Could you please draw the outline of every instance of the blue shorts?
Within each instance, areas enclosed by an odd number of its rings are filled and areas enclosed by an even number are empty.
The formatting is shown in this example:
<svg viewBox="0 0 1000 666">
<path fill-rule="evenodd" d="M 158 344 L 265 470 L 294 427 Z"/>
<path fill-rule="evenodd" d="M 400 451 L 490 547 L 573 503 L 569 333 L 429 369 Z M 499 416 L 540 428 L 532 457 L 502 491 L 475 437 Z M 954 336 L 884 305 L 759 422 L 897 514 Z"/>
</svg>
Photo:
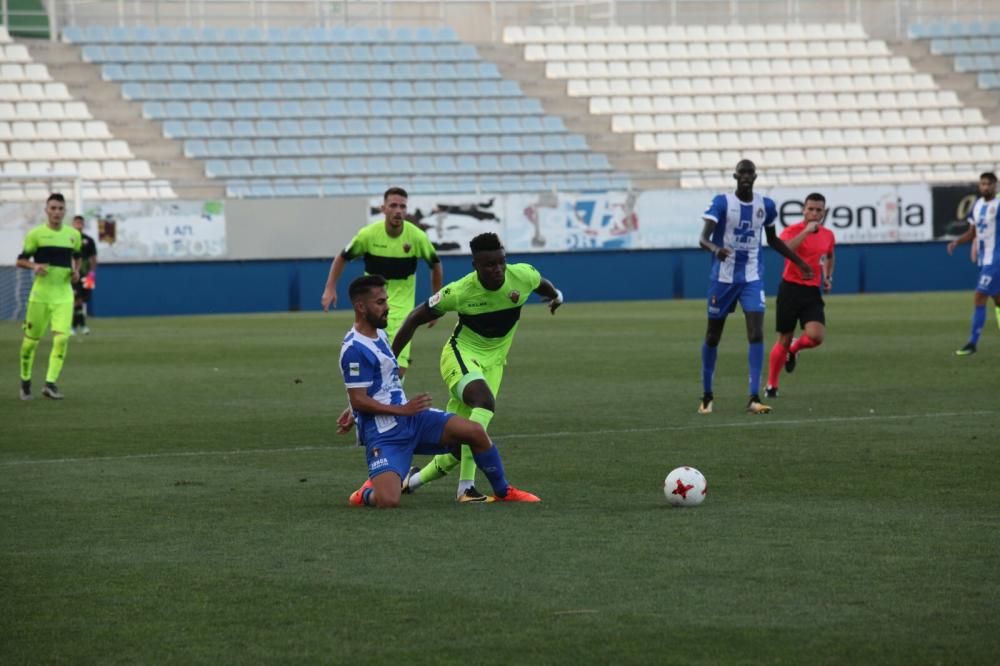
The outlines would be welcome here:
<svg viewBox="0 0 1000 666">
<path fill-rule="evenodd" d="M 983 266 L 976 286 L 976 291 L 987 294 L 988 296 L 995 297 L 1000 293 L 1000 265 L 994 264 L 987 266 Z"/>
<path fill-rule="evenodd" d="M 744 312 L 764 312 L 766 303 L 762 280 L 756 280 L 751 282 L 739 283 L 724 283 L 716 281 L 711 281 L 709 287 L 707 309 L 709 319 L 724 319 L 735 310 L 738 301 Z"/>
<path fill-rule="evenodd" d="M 414 454 L 429 455 L 447 453 L 451 450 L 441 443 L 445 424 L 454 414 L 436 409 L 429 409 L 409 417 L 395 417 L 398 425 L 386 432 L 364 438 L 368 468 L 370 478 L 386 472 L 395 472 L 402 479 L 408 473 Z"/>
</svg>

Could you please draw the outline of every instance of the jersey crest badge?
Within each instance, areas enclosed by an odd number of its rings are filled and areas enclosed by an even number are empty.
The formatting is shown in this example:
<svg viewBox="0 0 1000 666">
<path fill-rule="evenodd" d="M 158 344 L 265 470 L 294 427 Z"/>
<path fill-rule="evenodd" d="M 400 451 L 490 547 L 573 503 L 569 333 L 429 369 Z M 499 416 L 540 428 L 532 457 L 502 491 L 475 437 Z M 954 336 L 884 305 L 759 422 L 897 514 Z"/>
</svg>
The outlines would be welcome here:
<svg viewBox="0 0 1000 666">
<path fill-rule="evenodd" d="M 381 454 L 380 449 L 378 448 L 373 448 L 372 453 L 372 457 L 375 458 L 379 458 Z"/>
<path fill-rule="evenodd" d="M 403 249 L 405 253 L 409 253 L 412 248 L 412 245 L 408 243 L 404 243 L 403 248 Z"/>
<path fill-rule="evenodd" d="M 360 363 L 353 362 L 349 364 L 349 372 L 350 376 L 360 376 Z"/>
<path fill-rule="evenodd" d="M 513 289 L 508 295 L 511 301 L 515 304 L 517 304 L 521 296 L 519 291 Z"/>
</svg>

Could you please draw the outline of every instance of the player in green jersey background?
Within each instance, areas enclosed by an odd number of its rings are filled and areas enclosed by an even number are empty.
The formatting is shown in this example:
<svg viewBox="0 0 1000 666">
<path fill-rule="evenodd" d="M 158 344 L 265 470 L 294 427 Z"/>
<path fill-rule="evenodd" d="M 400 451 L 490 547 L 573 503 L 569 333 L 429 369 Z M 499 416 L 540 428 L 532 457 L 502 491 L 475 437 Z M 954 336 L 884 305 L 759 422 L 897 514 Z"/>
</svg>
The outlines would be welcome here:
<svg viewBox="0 0 1000 666">
<path fill-rule="evenodd" d="M 64 195 L 53 192 L 46 201 L 47 223 L 32 228 L 25 237 L 22 253 L 18 257 L 16 266 L 34 271 L 34 279 L 23 326 L 24 334 L 20 354 L 20 396 L 23 401 L 32 399 L 31 383 L 35 354 L 41 338 L 50 326 L 54 337 L 42 396 L 58 400 L 64 397 L 56 386 L 66 355 L 73 314 L 74 295 L 72 284 L 79 281 L 81 236 L 77 230 L 62 223 L 66 211 Z"/>
<path fill-rule="evenodd" d="M 324 312 L 337 305 L 337 284 L 347 263 L 358 257 L 364 257 L 365 274 L 377 274 L 386 279 L 389 302 L 389 315 L 387 333 L 390 339 L 395 335 L 406 316 L 414 308 L 416 287 L 415 275 L 419 258 L 424 260 L 429 264 L 432 294 L 439 291 L 443 281 L 443 271 L 438 254 L 424 231 L 406 219 L 408 194 L 403 188 L 391 187 L 384 193 L 382 211 L 385 215 L 384 221 L 370 224 L 362 228 L 350 243 L 333 261 L 321 300 Z M 405 374 L 410 358 L 408 344 L 397 356 L 401 379 Z"/>
<path fill-rule="evenodd" d="M 451 311 L 458 312 L 459 321 L 441 353 L 441 374 L 451 394 L 446 410 L 469 418 L 487 428 L 494 415 L 496 398 L 499 392 L 508 353 L 518 326 L 522 306 L 533 291 L 546 300 L 552 313 L 563 303 L 562 293 L 530 264 L 507 264 L 504 249 L 496 233 L 483 233 L 470 241 L 474 271 L 438 291 L 409 314 L 393 340 L 393 352 L 397 353 L 408 345 L 418 326 L 431 322 Z M 461 461 L 448 454 L 437 456 L 421 470 L 413 467 L 404 482 L 404 492 L 411 492 L 421 485 L 445 475 Z M 493 499 L 478 492 L 474 487 L 475 464 L 468 447 L 463 446 L 457 499 L 461 502 L 483 502 Z"/>
</svg>

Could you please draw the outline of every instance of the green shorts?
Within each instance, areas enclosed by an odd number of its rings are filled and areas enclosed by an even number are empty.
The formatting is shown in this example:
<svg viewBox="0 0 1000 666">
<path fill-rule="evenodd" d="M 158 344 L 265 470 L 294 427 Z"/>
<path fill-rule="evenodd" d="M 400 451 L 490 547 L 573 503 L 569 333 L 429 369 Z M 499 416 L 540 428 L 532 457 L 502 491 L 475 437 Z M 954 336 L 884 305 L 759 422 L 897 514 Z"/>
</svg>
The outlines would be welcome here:
<svg viewBox="0 0 1000 666">
<path fill-rule="evenodd" d="M 395 336 L 405 319 L 407 313 L 400 317 L 393 317 L 390 309 L 390 316 L 388 319 L 388 324 L 385 330 L 391 344 Z M 397 357 L 397 361 L 400 368 L 408 368 L 409 364 L 411 347 L 412 343 L 408 343 Z"/>
<path fill-rule="evenodd" d="M 472 381 L 479 379 L 484 379 L 495 397 L 498 397 L 506 359 L 500 359 L 485 355 L 478 355 L 473 351 L 460 349 L 450 338 L 442 350 L 440 362 L 442 378 L 449 389 L 451 395 L 461 401 L 464 388 Z"/>
<path fill-rule="evenodd" d="M 54 304 L 29 300 L 24 322 L 22 327 L 25 335 L 32 338 L 39 339 L 45 334 L 50 324 L 53 332 L 58 333 L 69 333 L 71 329 L 74 305 L 72 301 Z"/>
</svg>

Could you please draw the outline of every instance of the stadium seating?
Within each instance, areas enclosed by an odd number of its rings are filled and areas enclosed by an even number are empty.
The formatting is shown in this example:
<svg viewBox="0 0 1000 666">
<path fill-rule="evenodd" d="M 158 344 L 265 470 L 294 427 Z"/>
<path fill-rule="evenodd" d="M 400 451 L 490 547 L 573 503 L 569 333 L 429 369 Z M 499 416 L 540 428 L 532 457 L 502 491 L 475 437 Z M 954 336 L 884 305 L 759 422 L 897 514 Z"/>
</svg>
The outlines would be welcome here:
<svg viewBox="0 0 1000 666">
<path fill-rule="evenodd" d="M 45 65 L 33 62 L 27 49 L 21 44 L 12 43 L 5 29 L 0 26 L 0 180 L 4 181 L 0 193 L 0 201 L 36 200 L 45 196 L 46 182 L 57 176 L 76 174 L 85 179 L 85 197 L 106 199 L 167 198 L 175 196 L 169 184 L 156 180 L 148 162 L 136 159 L 127 142 L 115 139 L 104 122 L 94 119 L 85 103 L 73 99 L 64 83 L 53 81 Z M 36 182 L 26 176 L 39 176 Z"/>
<path fill-rule="evenodd" d="M 656 152 L 658 168 L 681 173 L 682 186 L 714 186 L 731 183 L 731 168 L 741 156 L 759 160 L 772 184 L 896 182 L 972 179 L 984 168 L 995 168 L 996 157 L 985 147 L 1000 138 L 1000 128 L 988 126 L 980 110 L 965 107 L 954 92 L 939 89 L 931 76 L 914 72 L 908 59 L 893 56 L 884 41 L 869 39 L 860 25 L 827 25 L 547 26 L 507 27 L 503 41 L 523 47 L 525 60 L 545 63 L 547 78 L 566 82 L 567 95 L 588 98 L 591 114 L 610 116 L 613 132 L 633 133 L 635 150 Z M 981 59 L 996 38 L 969 37 L 968 57 Z"/>
<path fill-rule="evenodd" d="M 977 74 L 978 86 L 983 89 L 1000 89 L 1000 21 L 977 21 L 967 22 L 916 24 L 910 26 L 908 33 L 911 39 L 930 39 L 930 51 L 937 55 L 954 56 L 954 65 L 957 72 Z"/>
<path fill-rule="evenodd" d="M 324 194 L 371 194 L 383 191 L 386 182 L 412 183 L 419 192 L 451 192 L 475 187 L 502 192 L 533 188 L 607 189 L 628 184 L 604 156 L 591 151 L 584 136 L 569 133 L 560 118 L 547 115 L 538 99 L 526 97 L 517 82 L 503 79 L 495 64 L 482 61 L 474 46 L 460 42 L 452 29 L 371 29 L 362 27 L 245 29 L 112 27 L 66 27 L 62 39 L 80 46 L 83 59 L 101 67 L 104 78 L 121 84 L 124 97 L 141 104 L 145 117 L 162 122 L 165 136 L 183 142 L 186 155 L 205 161 L 206 176 L 225 180 L 231 196 L 314 196 Z"/>
</svg>

